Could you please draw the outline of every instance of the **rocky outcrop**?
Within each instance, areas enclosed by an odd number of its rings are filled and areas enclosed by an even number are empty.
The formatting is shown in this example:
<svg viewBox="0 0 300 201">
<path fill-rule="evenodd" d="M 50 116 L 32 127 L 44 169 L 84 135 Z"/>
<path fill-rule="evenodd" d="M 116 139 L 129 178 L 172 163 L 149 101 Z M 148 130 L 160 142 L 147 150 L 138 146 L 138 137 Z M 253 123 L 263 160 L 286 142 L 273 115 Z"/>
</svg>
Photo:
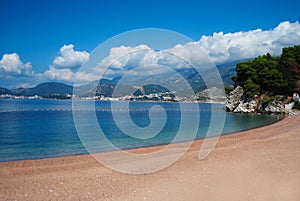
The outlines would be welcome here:
<svg viewBox="0 0 300 201">
<path fill-rule="evenodd" d="M 238 86 L 231 92 L 230 92 L 228 96 L 227 95 L 226 104 L 226 110 L 232 112 L 241 104 L 241 102 L 244 92 L 242 87 Z"/>
<path fill-rule="evenodd" d="M 291 103 L 285 104 L 277 99 L 270 101 L 266 103 L 262 103 L 261 100 L 267 98 L 267 96 L 266 95 L 256 96 L 250 99 L 245 99 L 244 94 L 243 88 L 239 86 L 233 90 L 227 97 L 226 104 L 226 110 L 231 112 L 238 113 L 258 113 L 256 112 L 263 113 L 282 113 L 282 112 L 291 114 L 293 113 L 292 108 L 294 104 L 295 103 Z"/>
<path fill-rule="evenodd" d="M 292 110 L 293 106 L 294 108 L 295 102 L 292 102 L 288 104 L 285 104 L 285 110 L 292 112 L 294 112 Z"/>
<path fill-rule="evenodd" d="M 267 108 L 266 106 L 262 112 L 275 113 L 283 113 L 291 115 L 297 115 L 292 109 L 295 103 L 296 102 L 291 102 L 287 104 L 282 103 L 284 102 L 278 101 L 274 100 L 276 101 L 270 101 L 267 106 Z"/>
<path fill-rule="evenodd" d="M 267 105 L 267 106 L 263 108 L 264 107 L 259 107 L 261 108 L 260 112 L 276 113 L 279 113 L 283 111 L 283 106 L 275 101 L 270 101 Z"/>
<path fill-rule="evenodd" d="M 236 113 L 254 113 L 256 112 L 258 107 L 258 102 L 257 104 L 256 100 L 251 100 L 248 102 L 240 101 L 240 104 L 235 108 L 233 112 Z"/>
<path fill-rule="evenodd" d="M 230 92 L 228 96 L 227 95 L 226 106 L 226 110 L 231 112 L 238 113 L 255 113 L 258 107 L 258 102 L 256 97 L 253 98 L 248 100 L 244 99 L 244 92 L 242 87 L 238 86 L 231 92 Z"/>
</svg>

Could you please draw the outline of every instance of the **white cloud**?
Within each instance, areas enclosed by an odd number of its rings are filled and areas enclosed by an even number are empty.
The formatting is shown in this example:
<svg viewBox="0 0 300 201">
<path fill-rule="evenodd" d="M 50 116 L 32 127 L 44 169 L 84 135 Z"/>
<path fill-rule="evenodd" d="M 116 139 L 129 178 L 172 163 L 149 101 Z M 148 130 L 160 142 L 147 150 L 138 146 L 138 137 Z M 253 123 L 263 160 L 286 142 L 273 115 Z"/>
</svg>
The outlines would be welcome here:
<svg viewBox="0 0 300 201">
<path fill-rule="evenodd" d="M 98 77 L 103 77 L 104 74 L 104 77 L 112 78 L 112 77 L 120 75 L 134 68 L 139 67 L 139 66 L 148 64 L 152 59 L 156 60 L 156 58 L 155 51 L 146 45 L 140 44 L 142 45 L 134 46 L 136 47 L 128 46 L 124 46 L 114 47 L 110 49 L 109 55 L 100 61 L 95 67 L 91 68 L 91 72 L 88 72 L 99 76 Z M 146 60 L 150 60 L 147 63 Z"/>
<path fill-rule="evenodd" d="M 274 55 L 280 55 L 283 47 L 300 44 L 300 24 L 297 22 L 293 23 L 287 22 L 281 22 L 277 27 L 272 30 L 268 30 L 264 31 L 260 29 L 243 32 L 229 33 L 225 34 L 222 32 L 218 33 L 214 33 L 213 36 L 202 36 L 198 42 L 199 46 L 203 48 L 203 50 L 207 52 L 214 62 L 219 63 L 241 59 L 257 57 L 259 55 L 265 54 L 268 52 Z"/>
<path fill-rule="evenodd" d="M 63 45 L 60 49 L 60 51 L 59 56 L 55 57 L 53 64 L 56 68 L 74 68 L 78 67 L 88 60 L 89 58 L 89 53 L 85 51 L 75 51 L 74 49 L 74 45 L 72 44 L 68 44 L 70 45 Z"/>
<path fill-rule="evenodd" d="M 174 56 L 170 57 L 173 59 L 169 59 L 167 60 L 169 61 L 164 63 L 168 66 L 172 66 L 174 68 L 182 68 L 191 67 L 188 63 L 200 65 L 206 64 L 209 62 L 209 58 L 203 50 L 199 47 L 198 43 L 194 42 L 190 42 L 183 45 L 176 45 L 173 47 L 162 52 L 168 52 L 175 55 L 175 58 Z"/>
<path fill-rule="evenodd" d="M 82 83 L 89 82 L 100 79 L 100 78 L 97 74 L 91 73 L 80 72 L 76 72 L 75 74 L 77 83 Z"/>
<path fill-rule="evenodd" d="M 17 53 L 14 53 L 10 54 L 4 54 L 1 60 L 0 61 L 0 69 L 1 75 L 0 75 L 2 78 L 5 74 L 7 76 L 16 75 L 29 75 L 32 73 L 31 68 L 32 67 L 30 62 L 24 63 L 21 61 L 19 56 Z"/>
<path fill-rule="evenodd" d="M 50 66 L 50 69 L 45 72 L 44 75 L 48 78 L 52 80 L 65 81 L 69 82 L 73 82 L 74 80 L 74 74 L 72 70 L 68 69 L 58 69 L 53 66 Z"/>
<path fill-rule="evenodd" d="M 55 66 L 50 66 L 49 70 L 48 70 L 44 73 L 44 77 L 49 80 L 64 81 L 69 83 L 73 83 L 75 80 L 75 78 L 78 83 L 80 83 L 88 82 L 99 79 L 99 77 L 95 74 L 91 73 L 79 72 L 74 72 L 70 69 L 60 69 L 53 67 Z"/>
<path fill-rule="evenodd" d="M 43 75 L 45 79 L 49 80 L 62 81 L 70 83 L 73 83 L 76 79 L 79 81 L 91 81 L 96 76 L 80 72 L 75 72 L 71 69 L 77 68 L 85 62 L 89 60 L 89 53 L 85 51 L 75 51 L 74 49 L 74 45 L 72 44 L 68 44 L 70 45 L 63 45 L 60 49 L 60 51 L 59 56 L 55 57 L 55 58 L 52 65 L 50 65 L 49 70 L 45 71 Z"/>
<path fill-rule="evenodd" d="M 183 45 L 179 44 L 175 45 L 171 48 L 164 50 L 156 51 L 144 44 L 133 47 L 131 46 L 123 46 L 111 48 L 108 56 L 102 60 L 94 70 L 99 73 L 103 73 L 105 68 L 109 66 L 112 67 L 105 73 L 108 75 L 121 74 L 135 67 L 143 66 L 151 64 L 158 64 L 168 66 L 174 69 L 189 67 L 186 61 L 190 61 L 195 64 L 205 64 L 201 66 L 208 65 L 208 58 L 216 64 L 219 64 L 242 59 L 253 58 L 268 52 L 274 55 L 280 55 L 283 47 L 300 44 L 300 24 L 297 22 L 293 23 L 287 22 L 281 22 L 278 26 L 271 30 L 266 30 L 258 29 L 245 32 L 225 33 L 215 33 L 211 36 L 202 36 L 200 40 L 196 42 L 191 42 Z M 208 57 L 199 51 L 199 47 L 201 48 L 207 53 Z"/>
<path fill-rule="evenodd" d="M 198 45 L 195 43 L 190 43 L 183 46 L 181 45 L 177 45 L 172 48 L 167 50 L 157 51 L 143 44 L 134 47 L 130 46 L 126 46 L 114 47 L 110 49 L 109 55 L 99 62 L 95 68 L 91 68 L 93 72 L 99 75 L 105 73 L 105 76 L 110 77 L 122 74 L 126 72 L 135 68 L 144 66 L 153 65 L 157 64 L 174 68 L 180 68 L 189 66 L 182 58 L 189 59 L 193 57 L 193 49 L 193 45 Z M 162 70 L 156 69 L 155 72 L 160 73 L 164 72 L 166 69 L 160 69 Z M 144 73 L 153 74 L 151 68 Z M 195 54 L 193 58 L 197 58 Z"/>
<path fill-rule="evenodd" d="M 2 87 L 6 87 L 12 89 L 12 88 L 25 87 L 31 87 L 36 85 L 44 81 L 46 81 L 45 80 L 42 74 L 38 73 L 36 73 L 32 70 L 32 66 L 30 62 L 25 62 L 27 63 L 22 62 L 19 55 L 17 53 L 13 53 L 11 54 L 5 54 L 3 55 L 1 60 L 0 61 L 0 86 Z"/>
<path fill-rule="evenodd" d="M 110 66 L 116 69 L 120 69 L 124 67 L 132 65 L 136 65 L 141 62 L 141 61 L 145 55 L 145 52 L 151 50 L 147 45 L 142 44 L 134 47 L 128 46 L 124 46 L 114 47 L 110 49 L 109 56 L 105 57 L 102 61 L 100 61 L 97 67 L 99 71 L 102 67 L 103 68 Z"/>
</svg>

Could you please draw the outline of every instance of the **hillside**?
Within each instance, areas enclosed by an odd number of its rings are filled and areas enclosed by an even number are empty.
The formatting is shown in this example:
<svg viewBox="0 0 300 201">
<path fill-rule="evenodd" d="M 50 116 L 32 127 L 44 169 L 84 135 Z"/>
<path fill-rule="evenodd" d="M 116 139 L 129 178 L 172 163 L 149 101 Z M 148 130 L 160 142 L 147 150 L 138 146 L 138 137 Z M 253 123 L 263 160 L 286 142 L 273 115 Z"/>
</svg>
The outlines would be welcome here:
<svg viewBox="0 0 300 201">
<path fill-rule="evenodd" d="M 48 83 L 43 83 L 31 88 L 20 88 L 9 90 L 10 89 L 0 88 L 0 95 L 3 94 L 9 94 L 19 96 L 32 96 L 36 95 L 41 96 L 55 95 L 53 94 L 59 95 L 63 95 L 72 94 L 73 88 L 72 86 L 61 83 L 51 82 L 46 82 Z"/>
<path fill-rule="evenodd" d="M 0 87 L 0 95 L 5 94 L 11 94 L 11 91 L 8 89 Z"/>
<path fill-rule="evenodd" d="M 251 97 L 265 93 L 272 95 L 290 95 L 294 92 L 300 92 L 300 45 L 296 45 L 298 46 L 284 48 L 282 52 L 281 56 L 275 57 L 267 53 L 267 54 L 245 62 L 241 62 L 237 64 L 236 69 L 237 74 L 231 78 L 234 82 L 235 86 L 241 86 L 244 90 L 246 96 Z"/>
</svg>

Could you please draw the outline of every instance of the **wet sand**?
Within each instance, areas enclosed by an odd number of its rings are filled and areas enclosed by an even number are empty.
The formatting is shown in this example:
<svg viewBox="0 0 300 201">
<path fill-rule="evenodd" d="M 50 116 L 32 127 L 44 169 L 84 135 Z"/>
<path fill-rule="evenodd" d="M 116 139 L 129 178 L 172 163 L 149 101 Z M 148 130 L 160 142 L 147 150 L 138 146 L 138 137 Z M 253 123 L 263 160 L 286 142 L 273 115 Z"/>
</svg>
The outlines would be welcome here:
<svg viewBox="0 0 300 201">
<path fill-rule="evenodd" d="M 286 200 L 300 200 L 300 113 L 296 116 L 287 118 L 269 126 L 223 136 L 219 140 L 217 145 L 207 158 L 200 161 L 197 156 L 203 140 L 195 141 L 187 152 L 176 162 L 163 170 L 150 174 L 136 175 L 119 173 L 102 165 L 89 155 L 85 155 L 34 160 L 7 162 L 0 163 L 0 200 L 123 200 L 157 200 L 171 201 L 182 200 L 193 201 L 260 200 Z M 157 150 L 162 147 L 148 147 L 129 151 L 138 154 Z M 132 163 L 125 160 L 120 159 L 121 164 Z"/>
</svg>

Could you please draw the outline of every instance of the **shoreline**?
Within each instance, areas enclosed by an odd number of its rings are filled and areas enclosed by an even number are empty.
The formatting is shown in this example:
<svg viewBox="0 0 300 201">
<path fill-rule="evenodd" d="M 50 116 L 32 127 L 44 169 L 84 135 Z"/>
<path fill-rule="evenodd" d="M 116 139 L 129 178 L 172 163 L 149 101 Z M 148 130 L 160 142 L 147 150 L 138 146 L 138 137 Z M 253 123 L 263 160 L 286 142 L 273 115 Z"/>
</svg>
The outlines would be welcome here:
<svg viewBox="0 0 300 201">
<path fill-rule="evenodd" d="M 300 129 L 299 111 L 297 116 L 287 117 L 266 126 L 230 134 L 222 135 L 213 151 L 204 160 L 199 160 L 197 156 L 203 140 L 195 140 L 187 152 L 176 162 L 170 166 L 158 172 L 144 175 L 131 175 L 117 172 L 99 164 L 90 154 L 31 160 L 24 160 L 4 162 L 0 163 L 1 188 L 0 193 L 1 200 L 98 200 L 144 200 L 188 200 L 299 200 L 300 196 L 300 175 L 299 171 L 300 163 L 299 133 Z M 125 150 L 134 153 L 148 153 L 159 149 L 164 145 L 159 146 L 147 147 Z M 129 163 L 121 159 L 121 163 Z"/>
<path fill-rule="evenodd" d="M 121 150 L 111 151 L 110 150 L 101 152 L 93 153 L 86 153 L 71 155 L 66 155 L 50 157 L 39 158 L 29 159 L 21 159 L 6 161 L 0 161 L 0 164 L 6 162 L 29 161 L 32 161 L 39 160 L 55 158 L 68 157 L 77 156 L 81 156 L 97 154 L 103 154 L 113 152 L 124 151 L 129 152 L 133 151 L 140 149 L 145 149 L 153 147 L 155 147 L 158 149 L 167 145 L 169 144 L 159 144 L 157 145 L 153 145 L 140 147 L 124 149 Z M 287 116 L 279 115 L 274 115 L 278 117 L 278 120 L 277 120 L 266 125 L 255 127 L 247 129 L 234 132 L 224 133 L 222 133 L 219 137 L 230 135 L 233 135 L 237 133 L 254 130 L 255 129 L 266 127 L 279 122 L 285 119 L 285 118 L 289 118 Z M 184 143 L 193 143 L 197 141 L 202 141 L 206 139 L 216 138 L 214 137 L 209 137 L 207 138 L 195 139 L 192 141 L 183 141 L 172 143 L 173 145 Z M 243 115 L 257 115 L 259 114 L 254 114 L 249 113 L 245 114 L 240 114 Z M 267 115 L 271 115 L 273 114 L 269 114 Z M 299 113 L 300 115 L 300 110 Z"/>
</svg>

